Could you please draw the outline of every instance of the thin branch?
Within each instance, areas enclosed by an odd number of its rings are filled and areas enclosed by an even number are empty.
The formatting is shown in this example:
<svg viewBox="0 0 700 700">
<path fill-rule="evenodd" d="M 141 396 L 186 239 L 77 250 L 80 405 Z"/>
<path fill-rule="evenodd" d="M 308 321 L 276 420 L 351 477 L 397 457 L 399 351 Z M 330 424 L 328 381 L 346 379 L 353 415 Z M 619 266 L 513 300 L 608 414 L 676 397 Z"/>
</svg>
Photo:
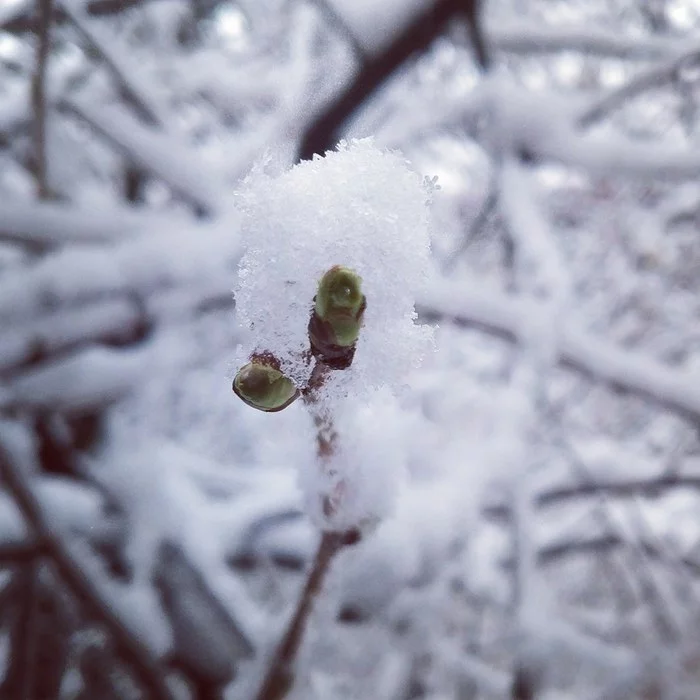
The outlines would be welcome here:
<svg viewBox="0 0 700 700">
<path fill-rule="evenodd" d="M 50 195 L 48 180 L 47 147 L 47 109 L 46 82 L 48 61 L 50 49 L 50 28 L 52 17 L 52 0 L 37 0 L 37 8 L 39 21 L 38 26 L 37 49 L 32 87 L 33 128 L 35 169 L 37 185 L 37 196 L 41 199 L 48 199 Z"/>
<path fill-rule="evenodd" d="M 612 111 L 623 106 L 626 102 L 647 90 L 661 86 L 675 79 L 679 72 L 686 64 L 700 61 L 700 50 L 696 48 L 679 52 L 669 60 L 661 65 L 657 65 L 641 73 L 628 81 L 620 87 L 612 90 L 602 97 L 596 100 L 581 113 L 576 120 L 577 126 L 582 129 L 588 129 L 607 115 Z"/>
<path fill-rule="evenodd" d="M 319 546 L 295 612 L 285 634 L 270 663 L 268 672 L 255 700 L 282 700 L 291 689 L 295 678 L 294 665 L 308 622 L 315 601 L 320 591 L 331 564 L 336 555 L 345 545 L 345 533 L 323 532 Z"/>
<path fill-rule="evenodd" d="M 0 436 L 0 476 L 21 510 L 34 537 L 44 543 L 49 557 L 64 580 L 91 616 L 103 624 L 110 633 L 119 650 L 130 664 L 153 700 L 172 700 L 172 695 L 166 683 L 164 670 L 148 648 L 129 631 L 115 614 L 108 602 L 103 599 L 98 588 L 77 563 L 59 535 L 47 520 L 23 470 Z"/>
<path fill-rule="evenodd" d="M 676 488 L 696 490 L 700 492 L 700 476 L 686 475 L 665 474 L 658 478 L 652 479 L 640 479 L 628 478 L 617 481 L 596 482 L 591 480 L 581 483 L 553 488 L 539 494 L 537 500 L 538 506 L 543 507 L 554 504 L 605 494 L 611 497 L 631 498 L 636 496 L 659 497 L 671 490 Z"/>
<path fill-rule="evenodd" d="M 499 18 L 498 24 L 486 25 L 486 32 L 491 46 L 500 50 L 521 54 L 533 54 L 552 53 L 562 51 L 575 51 L 600 57 L 613 57 L 625 59 L 650 59 L 665 58 L 675 55 L 681 42 L 689 51 L 697 41 L 695 37 L 679 40 L 677 38 L 652 36 L 641 37 L 627 36 L 618 32 L 602 29 L 577 26 L 567 27 L 559 27 L 536 25 L 532 22 L 512 21 L 504 21 Z"/>
<path fill-rule="evenodd" d="M 319 11 L 336 30 L 347 43 L 350 47 L 355 58 L 361 66 L 366 62 L 366 53 L 364 48 L 352 29 L 345 19 L 329 0 L 310 0 L 318 9 Z"/>
<path fill-rule="evenodd" d="M 462 9 L 462 13 L 466 21 L 469 34 L 476 61 L 482 73 L 487 73 L 492 64 L 492 57 L 486 39 L 483 26 L 483 0 L 464 0 Z"/>
<path fill-rule="evenodd" d="M 639 352 L 624 349 L 568 324 L 564 324 L 561 330 L 558 360 L 560 364 L 608 383 L 614 387 L 640 395 L 694 420 L 700 419 L 700 393 L 697 376 L 666 366 Z M 511 342 L 517 341 L 521 334 L 521 322 L 533 314 L 532 306 L 496 291 L 485 292 L 482 288 L 467 283 L 435 283 L 419 300 L 419 311 L 425 318 L 450 320 L 457 325 L 473 326 Z"/>
<path fill-rule="evenodd" d="M 133 118 L 123 107 L 115 106 L 96 105 L 86 99 L 71 99 L 63 98 L 59 105 L 62 110 L 76 115 L 125 155 L 127 159 L 137 167 L 159 178 L 186 201 L 192 204 L 196 213 L 206 215 L 216 211 L 221 201 L 225 200 L 226 190 L 224 183 L 214 176 L 206 176 L 205 173 L 211 173 L 211 168 L 201 163 L 196 153 L 160 131 L 149 127 Z"/>
<path fill-rule="evenodd" d="M 460 257 L 464 254 L 471 244 L 483 231 L 486 225 L 497 210 L 499 201 L 499 179 L 497 171 L 491 178 L 489 185 L 489 190 L 476 216 L 465 232 L 458 245 L 449 255 L 445 261 L 443 271 L 447 273 L 454 269 Z"/>
<path fill-rule="evenodd" d="M 69 1 L 59 0 L 62 11 L 84 40 L 100 57 L 119 85 L 123 96 L 145 122 L 152 126 L 164 126 L 164 121 L 159 109 L 147 91 L 149 86 L 141 85 L 134 79 L 138 66 L 132 66 L 125 62 L 125 57 L 113 48 L 111 44 L 114 40 L 95 27 L 90 26 L 88 18 L 81 12 L 74 10 Z"/>
<path fill-rule="evenodd" d="M 414 18 L 390 43 L 382 52 L 369 58 L 350 84 L 307 128 L 301 140 L 297 156 L 299 160 L 311 159 L 315 153 L 322 155 L 336 144 L 342 126 L 360 107 L 373 94 L 410 58 L 417 53 L 426 49 L 441 32 L 448 21 L 463 10 L 463 0 L 437 0 L 434 4 Z"/>
</svg>

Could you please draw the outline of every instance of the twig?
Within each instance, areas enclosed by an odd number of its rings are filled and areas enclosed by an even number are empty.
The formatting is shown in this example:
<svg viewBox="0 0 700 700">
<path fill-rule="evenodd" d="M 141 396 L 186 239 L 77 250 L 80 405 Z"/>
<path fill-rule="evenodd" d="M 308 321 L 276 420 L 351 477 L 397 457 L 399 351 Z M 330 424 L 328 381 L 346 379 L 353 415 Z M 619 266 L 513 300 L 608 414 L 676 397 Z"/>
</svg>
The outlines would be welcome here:
<svg viewBox="0 0 700 700">
<path fill-rule="evenodd" d="M 700 419 L 700 392 L 697 380 L 692 374 L 668 367 L 638 352 L 623 349 L 565 323 L 561 330 L 558 362 L 562 365 L 592 376 L 617 388 L 646 397 L 694 420 Z M 520 334 L 521 319 L 531 317 L 533 307 L 497 291 L 486 293 L 476 285 L 460 283 L 444 283 L 432 287 L 419 301 L 419 311 L 425 318 L 450 320 L 457 325 L 474 326 L 511 342 L 516 341 Z"/>
<path fill-rule="evenodd" d="M 346 120 L 402 65 L 414 54 L 426 48 L 440 33 L 447 22 L 458 13 L 462 11 L 463 0 L 438 0 L 433 5 L 413 19 L 405 29 L 399 33 L 384 51 L 368 59 L 350 84 L 307 128 L 301 140 L 297 156 L 299 160 L 311 159 L 314 154 L 321 154 L 334 146 L 340 129 Z"/>
<path fill-rule="evenodd" d="M 587 107 L 578 117 L 576 121 L 577 126 L 582 129 L 588 129 L 612 111 L 620 107 L 626 102 L 643 92 L 650 89 L 661 86 L 673 79 L 686 63 L 700 61 L 700 51 L 696 48 L 677 54 L 664 64 L 655 66 L 631 79 L 620 87 L 611 91 Z"/>
<path fill-rule="evenodd" d="M 40 199 L 48 199 L 50 195 L 48 180 L 47 153 L 46 151 L 47 127 L 46 75 L 50 46 L 50 27 L 52 15 L 52 0 L 37 0 L 37 6 L 39 22 L 38 27 L 38 37 L 35 69 L 32 81 L 32 94 L 35 170 L 37 185 L 37 194 Z"/>
<path fill-rule="evenodd" d="M 337 9 L 327 0 L 310 0 L 349 45 L 357 61 L 362 65 L 366 60 L 365 50 L 352 29 Z"/>
<path fill-rule="evenodd" d="M 443 268 L 443 272 L 449 272 L 453 270 L 462 254 L 467 250 L 470 245 L 483 230 L 491 217 L 498 208 L 499 194 L 498 178 L 495 176 L 490 184 L 488 193 L 479 210 L 477 215 L 465 232 L 457 247 L 452 251 L 445 261 Z"/>
<path fill-rule="evenodd" d="M 463 14 L 467 22 L 468 30 L 476 61 L 482 73 L 486 73 L 490 68 L 492 64 L 492 58 L 488 48 L 483 28 L 482 14 L 483 8 L 483 0 L 465 0 L 463 6 Z"/>
<path fill-rule="evenodd" d="M 358 541 L 359 533 L 355 531 L 341 532 L 324 530 L 310 571 L 294 614 L 282 640 L 274 655 L 256 700 L 282 700 L 292 687 L 295 677 L 294 665 L 313 607 L 314 602 L 320 592 L 327 573 L 334 558 L 343 548 Z M 320 360 L 316 361 L 306 388 L 302 393 L 302 398 L 312 414 L 317 430 L 317 453 L 321 469 L 326 468 L 336 449 L 337 434 L 334 427 L 332 417 L 321 407 L 319 394 L 329 373 L 329 367 Z M 333 494 L 324 495 L 323 509 L 326 516 L 332 515 L 335 508 Z"/>
<path fill-rule="evenodd" d="M 55 529 L 50 526 L 21 468 L 0 437 L 0 476 L 13 496 L 35 538 L 44 543 L 48 555 L 62 577 L 91 616 L 100 621 L 111 634 L 118 649 L 128 661 L 153 700 L 172 700 L 172 695 L 164 679 L 164 671 L 149 649 L 128 630 L 112 610 L 108 602 L 103 599 L 98 589 L 77 563 Z"/>
<path fill-rule="evenodd" d="M 120 87 L 123 96 L 139 115 L 143 121 L 152 126 L 164 126 L 164 121 L 157 106 L 146 91 L 146 86 L 142 86 L 129 76 L 133 71 L 132 66 L 125 62 L 123 57 L 110 46 L 110 38 L 90 25 L 83 12 L 74 9 L 69 1 L 61 0 L 59 4 L 68 19 L 86 43 L 101 59 Z"/>
<path fill-rule="evenodd" d="M 286 696 L 293 684 L 295 676 L 294 663 L 304 635 L 313 604 L 321 589 L 331 563 L 336 555 L 345 545 L 345 533 L 326 532 L 322 534 L 321 540 L 301 596 L 294 614 L 285 634 L 271 661 L 268 672 L 260 690 L 256 696 L 256 700 L 280 700 Z"/>
</svg>

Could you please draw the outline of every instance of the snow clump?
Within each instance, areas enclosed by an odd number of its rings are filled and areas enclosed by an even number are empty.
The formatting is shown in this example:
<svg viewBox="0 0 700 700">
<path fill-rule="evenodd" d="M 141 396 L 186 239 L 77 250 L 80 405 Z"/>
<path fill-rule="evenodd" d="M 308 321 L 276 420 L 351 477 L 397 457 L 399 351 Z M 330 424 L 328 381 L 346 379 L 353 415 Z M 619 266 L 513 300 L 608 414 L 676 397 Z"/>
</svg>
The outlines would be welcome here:
<svg viewBox="0 0 700 700">
<path fill-rule="evenodd" d="M 309 349 L 307 327 L 320 277 L 335 264 L 349 267 L 361 276 L 367 306 L 353 364 L 348 370 L 334 372 L 325 386 L 337 396 L 341 393 L 361 394 L 383 386 L 398 389 L 432 343 L 432 329 L 416 324 L 414 300 L 427 280 L 430 262 L 428 197 L 430 183 L 411 170 L 400 155 L 379 150 L 369 138 L 340 144 L 337 150 L 298 165 L 276 177 L 268 173 L 264 163 L 247 177 L 236 199 L 242 217 L 243 255 L 235 294 L 238 317 L 247 335 L 236 359 L 239 367 L 255 352 L 269 352 L 277 358 L 284 373 L 300 387 L 306 386 L 312 367 L 305 352 Z"/>
</svg>

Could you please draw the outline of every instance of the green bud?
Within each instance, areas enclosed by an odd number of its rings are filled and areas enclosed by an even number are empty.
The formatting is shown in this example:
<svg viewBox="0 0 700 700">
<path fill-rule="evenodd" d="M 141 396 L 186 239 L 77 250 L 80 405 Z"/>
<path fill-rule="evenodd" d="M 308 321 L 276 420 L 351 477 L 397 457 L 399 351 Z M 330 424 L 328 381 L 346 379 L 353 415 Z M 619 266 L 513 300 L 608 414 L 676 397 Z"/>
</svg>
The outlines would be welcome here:
<svg viewBox="0 0 700 700">
<path fill-rule="evenodd" d="M 347 348 L 354 345 L 358 338 L 365 306 L 365 298 L 361 289 L 362 278 L 352 270 L 343 266 L 337 265 L 328 270 L 320 280 L 315 303 L 315 312 L 317 319 L 327 326 L 329 332 L 326 340 L 334 345 Z"/>
<path fill-rule="evenodd" d="M 299 395 L 299 391 L 291 380 L 284 375 L 279 369 L 255 358 L 239 370 L 233 382 L 233 392 L 248 405 L 259 410 L 267 412 L 274 412 L 282 410 L 292 403 Z"/>
</svg>

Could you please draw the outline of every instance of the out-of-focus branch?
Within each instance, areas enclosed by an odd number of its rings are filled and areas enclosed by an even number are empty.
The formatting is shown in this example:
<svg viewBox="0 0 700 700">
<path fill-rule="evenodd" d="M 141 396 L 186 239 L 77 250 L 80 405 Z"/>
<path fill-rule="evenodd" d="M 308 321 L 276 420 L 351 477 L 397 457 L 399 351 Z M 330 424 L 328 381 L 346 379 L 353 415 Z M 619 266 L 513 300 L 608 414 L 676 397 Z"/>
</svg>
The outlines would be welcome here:
<svg viewBox="0 0 700 700">
<path fill-rule="evenodd" d="M 101 244 L 118 242 L 123 239 L 127 239 L 138 233 L 143 233 L 160 222 L 157 217 L 138 217 L 125 208 L 101 209 L 101 216 L 97 219 L 73 207 L 54 202 L 21 202 L 11 203 L 3 202 L 0 206 L 0 241 L 6 241 L 32 248 L 46 249 L 71 244 Z M 161 218 L 160 223 L 165 223 Z"/>
<path fill-rule="evenodd" d="M 674 489 L 689 489 L 700 492 L 700 475 L 687 475 L 665 474 L 657 478 L 651 479 L 623 479 L 615 481 L 596 481 L 592 479 L 583 483 L 569 485 L 552 488 L 538 495 L 537 502 L 541 507 L 603 494 L 613 497 L 629 498 L 637 496 L 658 497 Z"/>
<path fill-rule="evenodd" d="M 137 66 L 129 65 L 126 61 L 125 51 L 120 52 L 112 46 L 113 40 L 97 28 L 90 26 L 89 19 L 81 12 L 73 8 L 70 2 L 59 0 L 60 6 L 67 18 L 88 45 L 102 60 L 118 84 L 123 96 L 145 122 L 152 126 L 164 126 L 164 120 L 157 106 L 148 93 L 147 87 L 139 84 L 134 77 L 137 73 Z"/>
<path fill-rule="evenodd" d="M 693 38 L 680 40 L 674 37 L 647 36 L 643 38 L 630 36 L 598 28 L 566 27 L 548 27 L 526 22 L 508 22 L 499 18 L 498 24 L 486 25 L 486 33 L 493 48 L 520 54 L 538 54 L 562 51 L 576 51 L 601 57 L 613 57 L 627 59 L 646 59 L 667 58 L 677 54 L 681 42 L 689 51 L 698 40 Z"/>
<path fill-rule="evenodd" d="M 24 0 L 24 2 L 13 3 L 14 7 L 5 12 L 0 13 L 0 30 L 17 33 L 36 30 L 37 20 L 32 14 L 30 0 Z M 153 2 L 157 0 L 89 0 L 85 4 L 85 9 L 88 14 L 95 16 L 104 16 L 118 14 L 137 6 L 144 5 L 148 2 Z M 65 19 L 64 11 L 59 7 L 56 12 L 56 19 L 61 21 Z"/>
<path fill-rule="evenodd" d="M 680 52 L 667 61 L 642 72 L 618 88 L 610 91 L 585 109 L 577 118 L 577 127 L 584 129 L 589 128 L 607 115 L 644 91 L 661 86 L 673 80 L 686 65 L 700 63 L 700 51 L 696 48 Z"/>
<path fill-rule="evenodd" d="M 617 388 L 644 396 L 696 421 L 700 416 L 700 391 L 697 377 L 675 370 L 637 352 L 625 350 L 565 323 L 561 330 L 558 358 L 559 363 L 608 383 Z M 435 283 L 419 300 L 419 310 L 427 318 L 450 320 L 459 325 L 473 326 L 512 342 L 520 338 L 522 322 L 538 312 L 537 308 L 495 291 L 486 293 L 472 284 Z"/>
<path fill-rule="evenodd" d="M 464 0 L 462 13 L 466 21 L 471 43 L 477 63 L 484 74 L 491 68 L 492 58 L 489 50 L 484 32 L 483 23 L 483 0 Z"/>
<path fill-rule="evenodd" d="M 329 0 L 309 0 L 314 4 L 329 23 L 347 43 L 350 47 L 356 60 L 361 65 L 365 62 L 366 58 L 365 50 L 357 37 L 351 28 Z"/>
<path fill-rule="evenodd" d="M 153 700 L 172 700 L 172 695 L 165 681 L 164 671 L 149 649 L 129 631 L 114 613 L 110 605 L 102 597 L 99 590 L 76 562 L 59 535 L 46 519 L 39 503 L 30 485 L 29 480 L 17 458 L 7 446 L 0 433 L 0 476 L 22 512 L 33 535 L 45 544 L 47 554 L 63 579 L 72 590 L 90 615 L 110 632 L 118 649 L 130 664 Z"/>
<path fill-rule="evenodd" d="M 50 45 L 50 27 L 52 19 L 52 0 L 37 0 L 38 22 L 38 33 L 35 66 L 32 83 L 34 161 L 37 185 L 37 194 L 40 199 L 47 199 L 50 195 L 48 179 L 47 148 L 47 106 L 46 83 Z"/>
<path fill-rule="evenodd" d="M 61 109 L 78 116 L 125 155 L 134 165 L 161 179 L 176 193 L 192 205 L 198 214 L 212 214 L 224 198 L 225 186 L 214 177 L 205 177 L 204 173 L 211 172 L 212 168 L 199 163 L 196 154 L 168 136 L 137 121 L 124 108 L 116 107 L 97 106 L 85 100 L 63 99 L 60 105 Z"/>
<path fill-rule="evenodd" d="M 546 565 L 555 563 L 565 557 L 581 554 L 598 554 L 612 551 L 627 545 L 627 540 L 616 533 L 605 533 L 581 538 L 563 539 L 546 544 L 539 549 L 538 558 L 540 565 Z M 653 543 L 641 542 L 639 545 L 642 551 L 651 559 L 663 561 L 666 557 L 666 553 L 657 549 Z M 680 558 L 679 563 L 690 573 L 694 576 L 700 576 L 700 561 L 687 556 Z M 506 568 L 513 566 L 513 559 L 507 559 L 502 562 Z"/>
<path fill-rule="evenodd" d="M 369 58 L 350 84 L 333 102 L 320 113 L 308 127 L 302 137 L 297 155 L 299 160 L 311 159 L 314 154 L 322 154 L 335 145 L 341 127 L 370 96 L 402 65 L 413 55 L 429 46 L 432 41 L 440 34 L 448 21 L 463 10 L 464 0 L 437 0 L 433 5 L 413 19 L 404 30 L 399 33 L 382 52 Z"/>
</svg>

